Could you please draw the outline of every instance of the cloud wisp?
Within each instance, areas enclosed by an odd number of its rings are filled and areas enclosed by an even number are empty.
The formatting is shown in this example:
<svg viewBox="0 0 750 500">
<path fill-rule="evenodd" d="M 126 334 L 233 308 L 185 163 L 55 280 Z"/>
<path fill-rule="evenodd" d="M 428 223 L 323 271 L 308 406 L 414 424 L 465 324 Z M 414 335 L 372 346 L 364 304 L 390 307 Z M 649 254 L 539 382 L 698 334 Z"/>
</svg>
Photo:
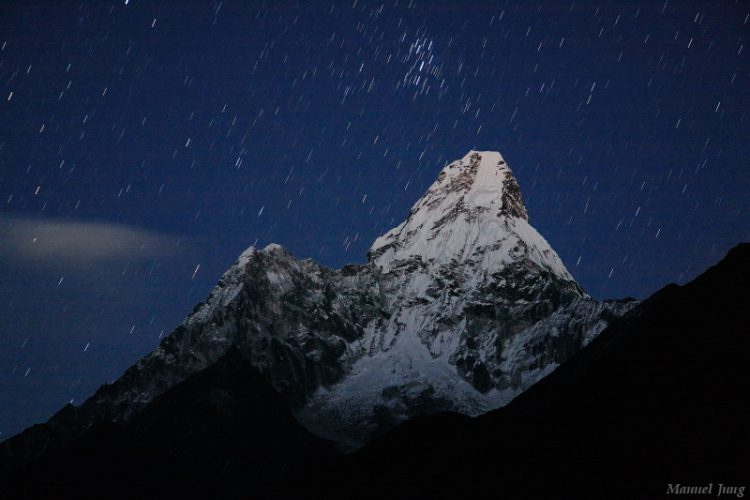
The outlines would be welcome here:
<svg viewBox="0 0 750 500">
<path fill-rule="evenodd" d="M 112 261 L 159 259 L 177 254 L 180 249 L 180 240 L 176 236 L 118 224 L 97 222 L 45 220 L 0 216 L 0 258 L 13 261 L 32 261 L 37 263 L 54 262 L 80 263 L 85 264 Z"/>
</svg>

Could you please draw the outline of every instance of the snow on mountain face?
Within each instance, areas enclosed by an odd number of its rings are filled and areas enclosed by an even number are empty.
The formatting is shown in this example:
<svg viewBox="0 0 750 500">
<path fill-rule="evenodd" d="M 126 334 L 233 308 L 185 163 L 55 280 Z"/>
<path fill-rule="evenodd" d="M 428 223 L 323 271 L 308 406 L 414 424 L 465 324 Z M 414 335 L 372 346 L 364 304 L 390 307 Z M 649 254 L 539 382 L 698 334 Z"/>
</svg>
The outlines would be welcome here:
<svg viewBox="0 0 750 500">
<path fill-rule="evenodd" d="M 235 344 L 283 397 L 308 429 L 352 447 L 406 419 L 419 414 L 450 410 L 475 415 L 504 404 L 563 362 L 632 306 L 634 302 L 596 302 L 583 292 L 546 241 L 529 224 L 516 179 L 499 153 L 474 151 L 444 168 L 428 192 L 414 205 L 406 221 L 376 240 L 365 265 L 349 265 L 335 272 L 308 260 L 297 260 L 279 245 L 247 249 L 221 279 L 208 298 L 151 353 L 125 372 L 114 384 L 105 386 L 74 412 L 82 426 L 101 420 L 125 420 L 166 389 L 214 362 Z"/>
<path fill-rule="evenodd" d="M 386 272 L 403 262 L 416 258 L 438 264 L 445 264 L 453 260 L 464 261 L 482 253 L 482 269 L 493 271 L 516 259 L 518 253 L 526 251 L 533 261 L 567 280 L 573 279 L 549 244 L 528 223 L 528 217 L 517 182 L 507 164 L 499 153 L 471 151 L 462 159 L 447 165 L 427 192 L 413 207 L 407 220 L 376 240 L 369 253 L 371 261 Z"/>
<path fill-rule="evenodd" d="M 376 240 L 369 253 L 371 268 L 377 275 L 387 320 L 369 325 L 359 343 L 367 353 L 354 361 L 346 378 L 332 387 L 321 387 L 298 417 L 312 429 L 340 441 L 364 431 L 383 427 L 422 412 L 449 410 L 475 415 L 502 405 L 554 368 L 605 326 L 587 313 L 594 304 L 577 285 L 549 244 L 530 226 L 516 180 L 500 153 L 471 151 L 464 158 L 445 167 L 425 195 L 414 205 L 406 221 Z M 586 316 L 589 320 L 580 322 L 560 341 L 555 336 L 564 325 L 532 329 L 564 305 L 570 305 L 570 314 L 558 314 L 557 318 L 574 324 L 573 317 Z M 542 337 L 551 348 L 528 351 L 524 348 Z"/>
</svg>

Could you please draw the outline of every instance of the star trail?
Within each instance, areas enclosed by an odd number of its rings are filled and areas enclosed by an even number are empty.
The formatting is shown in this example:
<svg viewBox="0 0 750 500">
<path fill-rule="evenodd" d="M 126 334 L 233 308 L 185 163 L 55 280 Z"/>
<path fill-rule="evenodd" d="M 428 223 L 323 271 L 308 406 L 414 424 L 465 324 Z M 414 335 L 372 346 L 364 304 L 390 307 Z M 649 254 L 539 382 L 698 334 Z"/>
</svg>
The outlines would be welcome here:
<svg viewBox="0 0 750 500">
<path fill-rule="evenodd" d="M 740 1 L 576 2 L 432 2 L 411 0 L 324 2 L 162 1 L 129 0 L 114 2 L 4 2 L 0 10 L 0 439 L 46 418 L 68 400 L 78 403 L 150 350 L 184 318 L 246 247 L 277 242 L 301 257 L 335 268 L 362 261 L 375 238 L 400 222 L 445 164 L 473 150 L 500 150 L 517 177 L 533 225 L 546 238 L 584 289 L 595 298 L 646 297 L 670 282 L 685 283 L 719 259 L 731 247 L 750 238 L 750 61 L 750 8 Z"/>
</svg>

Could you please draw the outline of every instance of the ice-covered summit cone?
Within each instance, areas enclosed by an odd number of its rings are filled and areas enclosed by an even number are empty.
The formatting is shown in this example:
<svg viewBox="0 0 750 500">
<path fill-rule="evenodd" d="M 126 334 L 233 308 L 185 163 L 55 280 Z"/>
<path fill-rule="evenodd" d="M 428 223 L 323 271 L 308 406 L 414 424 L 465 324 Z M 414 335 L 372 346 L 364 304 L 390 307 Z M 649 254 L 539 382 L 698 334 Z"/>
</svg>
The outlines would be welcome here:
<svg viewBox="0 0 750 500">
<path fill-rule="evenodd" d="M 492 272 L 522 258 L 526 258 L 566 281 L 574 281 L 556 253 L 547 242 L 528 222 L 528 214 L 523 202 L 518 184 L 510 168 L 500 153 L 471 151 L 463 158 L 449 164 L 442 170 L 434 183 L 412 208 L 407 219 L 401 224 L 376 240 L 368 254 L 371 261 L 386 273 L 415 260 L 434 266 L 475 261 L 485 271 Z"/>
</svg>

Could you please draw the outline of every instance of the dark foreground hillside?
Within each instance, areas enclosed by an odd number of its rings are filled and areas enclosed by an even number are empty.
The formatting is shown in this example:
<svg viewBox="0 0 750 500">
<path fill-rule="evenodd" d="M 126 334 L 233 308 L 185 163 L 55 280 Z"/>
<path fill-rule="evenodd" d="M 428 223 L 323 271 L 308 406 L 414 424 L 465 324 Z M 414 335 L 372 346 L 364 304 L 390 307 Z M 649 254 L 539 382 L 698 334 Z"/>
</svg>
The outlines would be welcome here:
<svg viewBox="0 0 750 500">
<path fill-rule="evenodd" d="M 83 436 L 22 466 L 24 440 L 10 440 L 2 445 L 1 497 L 134 498 L 232 497 L 249 498 L 665 498 L 669 485 L 702 486 L 713 482 L 713 497 L 719 486 L 750 486 L 750 320 L 750 244 L 733 249 L 720 263 L 686 286 L 669 286 L 648 299 L 558 369 L 504 408 L 474 419 L 452 414 L 422 417 L 402 425 L 353 455 L 336 455 L 331 445 L 309 434 L 294 419 L 275 392 L 236 350 L 159 397 L 125 426 L 95 426 Z"/>
<path fill-rule="evenodd" d="M 124 425 L 98 424 L 67 446 L 49 449 L 40 459 L 19 468 L 11 462 L 0 485 L 0 498 L 191 498 L 244 497 L 246 492 L 266 491 L 316 460 L 336 453 L 333 445 L 308 433 L 294 418 L 277 393 L 237 350 L 231 350 L 217 363 L 194 375 L 154 400 L 143 412 Z M 22 434 L 15 443 L 13 439 L 4 444 L 5 459 L 14 454 L 23 455 Z"/>
</svg>

